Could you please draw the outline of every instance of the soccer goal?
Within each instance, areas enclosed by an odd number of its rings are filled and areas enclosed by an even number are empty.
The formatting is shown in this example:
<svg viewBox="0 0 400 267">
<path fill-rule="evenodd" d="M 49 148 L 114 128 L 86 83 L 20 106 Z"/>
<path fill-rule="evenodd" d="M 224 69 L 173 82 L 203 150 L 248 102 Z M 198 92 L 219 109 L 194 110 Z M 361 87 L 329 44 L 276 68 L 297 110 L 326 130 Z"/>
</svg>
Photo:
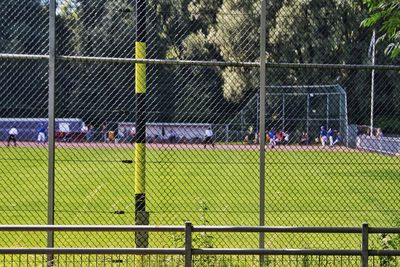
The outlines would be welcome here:
<svg viewBox="0 0 400 267">
<path fill-rule="evenodd" d="M 284 131 L 289 133 L 291 137 L 291 143 L 298 143 L 303 133 L 307 133 L 311 142 L 318 137 L 321 126 L 327 129 L 331 129 L 342 136 L 343 144 L 347 145 L 348 128 L 347 105 L 347 98 L 345 89 L 337 84 L 335 85 L 316 85 L 294 86 L 268 86 L 266 89 L 266 130 L 273 128 L 277 131 Z M 256 93 L 233 119 L 229 124 L 231 129 L 238 129 L 243 132 L 252 127 L 258 132 L 259 128 L 260 100 L 259 93 Z"/>
</svg>

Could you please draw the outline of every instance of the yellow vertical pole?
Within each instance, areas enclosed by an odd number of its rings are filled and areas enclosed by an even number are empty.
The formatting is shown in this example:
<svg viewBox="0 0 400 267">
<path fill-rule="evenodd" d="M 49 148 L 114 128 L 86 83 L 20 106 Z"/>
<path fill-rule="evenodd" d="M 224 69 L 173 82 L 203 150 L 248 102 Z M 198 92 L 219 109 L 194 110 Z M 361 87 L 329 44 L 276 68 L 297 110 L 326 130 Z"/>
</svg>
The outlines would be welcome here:
<svg viewBox="0 0 400 267">
<path fill-rule="evenodd" d="M 146 87 L 146 64 L 142 63 L 135 63 L 135 83 L 136 105 L 136 118 L 135 163 L 135 225 L 149 225 L 149 214 L 146 210 L 145 179 L 146 169 Z M 135 54 L 136 59 L 146 59 L 146 0 L 136 0 L 136 31 Z M 141 248 L 148 247 L 148 232 L 137 232 L 135 236 L 135 241 L 136 247 Z M 139 256 L 137 259 L 137 266 L 143 266 L 143 256 Z"/>
</svg>

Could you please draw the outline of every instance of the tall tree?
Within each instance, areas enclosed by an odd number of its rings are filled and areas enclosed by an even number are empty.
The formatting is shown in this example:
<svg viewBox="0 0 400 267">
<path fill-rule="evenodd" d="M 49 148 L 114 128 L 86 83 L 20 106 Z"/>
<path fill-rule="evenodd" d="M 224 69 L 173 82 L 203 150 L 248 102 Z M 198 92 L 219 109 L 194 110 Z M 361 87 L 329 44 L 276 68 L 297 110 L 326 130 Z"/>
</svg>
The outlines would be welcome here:
<svg viewBox="0 0 400 267">
<path fill-rule="evenodd" d="M 193 32 L 201 31 L 203 34 L 207 35 L 210 29 L 217 21 L 217 14 L 218 10 L 222 3 L 222 0 L 191 0 L 188 6 L 188 9 L 190 16 Z"/>
<path fill-rule="evenodd" d="M 254 0 L 247 1 L 233 0 L 224 0 L 218 11 L 216 19 L 217 23 L 212 28 L 210 32 L 209 39 L 217 48 L 224 60 L 231 61 L 257 61 L 259 57 L 259 42 L 260 12 L 261 8 L 260 1 Z M 230 67 L 223 70 L 222 74 L 224 83 L 223 88 L 224 95 L 229 101 L 239 102 L 246 93 L 257 89 L 259 79 L 258 70 L 246 68 L 234 68 Z M 267 1 L 267 8 L 268 12 L 267 21 L 267 32 L 271 28 L 276 12 L 282 4 L 280 1 Z"/>
<path fill-rule="evenodd" d="M 41 117 L 46 115 L 47 83 L 47 66 L 45 62 L 29 61 L 4 61 L 0 63 L 0 117 Z M 0 53 L 29 54 L 48 54 L 48 15 L 46 7 L 36 0 L 4 0 L 0 2 Z"/>
<path fill-rule="evenodd" d="M 370 16 L 362 22 L 362 25 L 368 27 L 378 27 L 380 31 L 381 35 L 380 40 L 388 39 L 389 43 L 386 48 L 385 52 L 394 58 L 400 55 L 400 2 L 397 0 L 362 0 L 368 6 L 369 10 Z"/>
<path fill-rule="evenodd" d="M 125 112 L 133 105 L 133 67 L 126 65 L 106 65 L 93 63 L 83 64 L 74 63 L 69 65 L 63 64 L 64 68 L 68 70 L 69 75 L 64 77 L 60 85 L 64 94 L 60 94 L 58 102 L 68 106 L 64 116 L 83 118 L 87 122 L 101 125 L 104 121 L 125 120 L 129 113 Z M 85 1 L 77 0 L 71 0 L 68 6 L 60 6 L 60 16 L 64 17 L 68 22 L 73 41 L 67 54 L 87 56 L 108 57 L 119 57 L 128 58 L 134 56 L 135 26 L 134 7 L 132 1 L 124 0 L 111 1 L 105 0 L 98 1 L 90 0 Z M 120 101 L 124 98 L 128 101 Z"/>
<path fill-rule="evenodd" d="M 368 47 L 368 41 L 360 42 L 364 37 L 366 31 L 358 27 L 358 23 L 362 20 L 365 9 L 356 1 L 345 0 L 345 1 L 328 0 L 320 1 L 314 0 L 300 1 L 286 0 L 276 16 L 276 22 L 269 35 L 269 42 L 273 48 L 269 51 L 272 60 L 278 62 L 311 63 L 362 63 L 362 59 L 367 56 L 354 56 L 359 50 L 362 54 Z M 296 79 L 301 78 L 293 76 Z"/>
<path fill-rule="evenodd" d="M 339 64 L 362 64 L 369 63 L 367 52 L 370 38 L 366 29 L 358 27 L 360 23 L 366 14 L 366 10 L 360 1 L 346 0 L 342 1 L 330 0 L 308 0 L 302 1 L 286 0 L 276 15 L 276 22 L 269 35 L 269 41 L 271 45 L 269 52 L 269 60 L 275 62 L 314 63 Z M 368 100 L 359 95 L 370 95 L 370 87 L 365 85 L 370 76 L 367 72 L 360 72 L 355 70 L 331 71 L 314 68 L 306 69 L 288 69 L 276 71 L 276 75 L 270 75 L 273 79 L 272 83 L 291 85 L 313 85 L 341 83 L 347 87 L 350 120 L 362 123 L 353 115 L 361 113 L 364 119 L 368 113 Z"/>
<path fill-rule="evenodd" d="M 221 112 L 217 110 L 225 106 L 224 100 L 221 88 L 221 83 L 220 68 L 201 66 L 176 67 L 171 68 L 174 80 L 180 85 L 173 87 L 175 117 L 175 121 L 188 122 L 186 121 L 201 123 L 215 123 L 219 121 Z M 186 37 L 181 46 L 180 57 L 193 60 L 212 60 L 216 52 L 213 45 L 208 42 L 206 37 L 202 32 L 193 33 Z"/>
</svg>

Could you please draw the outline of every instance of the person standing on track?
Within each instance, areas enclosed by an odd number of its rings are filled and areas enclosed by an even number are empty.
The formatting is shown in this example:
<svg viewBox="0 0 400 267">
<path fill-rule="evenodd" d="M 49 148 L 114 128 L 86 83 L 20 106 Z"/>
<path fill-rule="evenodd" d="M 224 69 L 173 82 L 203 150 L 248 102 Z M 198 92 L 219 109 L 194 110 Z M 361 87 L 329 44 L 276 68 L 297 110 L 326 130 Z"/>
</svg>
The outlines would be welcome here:
<svg viewBox="0 0 400 267">
<path fill-rule="evenodd" d="M 214 149 L 215 146 L 213 140 L 213 132 L 211 128 L 211 125 L 210 128 L 209 126 L 205 132 L 205 134 L 204 147 L 205 149 L 207 144 L 211 144 Z"/>
<path fill-rule="evenodd" d="M 269 140 L 270 140 L 269 143 L 270 147 L 273 148 L 274 148 L 274 147 L 276 144 L 276 134 L 274 128 L 270 128 L 272 129 L 268 132 Z"/>
<path fill-rule="evenodd" d="M 9 146 L 11 141 L 13 141 L 15 147 L 16 145 L 17 147 L 16 138 L 17 134 L 18 136 L 18 130 L 14 127 L 10 129 L 8 133 L 9 133 L 8 141 L 7 142 L 7 146 Z"/>
<path fill-rule="evenodd" d="M 101 141 L 105 143 L 107 143 L 109 139 L 108 138 L 108 132 L 107 128 L 106 123 L 103 123 L 101 127 L 101 131 L 100 129 L 101 135 Z"/>
<path fill-rule="evenodd" d="M 326 144 L 328 139 L 327 136 L 327 132 L 324 126 L 321 126 L 320 135 L 320 141 L 323 147 L 325 147 Z"/>
<path fill-rule="evenodd" d="M 45 132 L 46 134 L 46 129 L 43 123 L 40 123 L 37 129 L 38 136 L 37 138 L 37 142 L 40 143 L 44 143 L 46 141 L 46 137 Z"/>
<path fill-rule="evenodd" d="M 334 132 L 330 127 L 327 133 L 329 141 L 329 146 L 333 146 L 334 139 L 333 141 Z"/>
<path fill-rule="evenodd" d="M 287 132 L 284 132 L 284 145 L 288 145 L 289 143 L 289 132 L 285 131 Z"/>
</svg>

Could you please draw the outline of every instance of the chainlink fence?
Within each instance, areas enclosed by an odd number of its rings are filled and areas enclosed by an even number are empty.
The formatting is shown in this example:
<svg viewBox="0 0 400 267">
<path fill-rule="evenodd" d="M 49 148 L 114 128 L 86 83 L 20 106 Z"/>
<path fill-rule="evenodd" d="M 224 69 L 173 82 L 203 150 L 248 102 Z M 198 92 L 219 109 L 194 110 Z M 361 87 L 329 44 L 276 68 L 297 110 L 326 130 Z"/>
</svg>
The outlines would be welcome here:
<svg viewBox="0 0 400 267">
<path fill-rule="evenodd" d="M 260 217 L 266 216 L 263 224 L 273 226 L 358 226 L 364 221 L 373 226 L 397 227 L 400 222 L 399 169 L 400 157 L 400 82 L 398 61 L 384 54 L 385 42 L 373 43 L 372 30 L 359 26 L 368 15 L 367 8 L 359 1 L 266 1 L 266 102 L 260 102 L 260 27 L 261 1 L 216 0 L 100 0 L 57 0 L 55 29 L 56 35 L 55 99 L 54 224 L 79 225 L 135 225 L 139 212 L 148 213 L 149 225 L 182 225 L 186 220 L 198 225 L 260 225 Z M 49 196 L 49 120 L 49 38 L 52 28 L 49 22 L 49 2 L 44 0 L 3 0 L 0 5 L 0 172 L 2 189 L 0 193 L 0 224 L 47 224 Z M 360 238 L 343 235 L 308 235 L 280 233 L 265 233 L 265 248 L 327 248 L 350 249 L 359 248 Z M 138 247 L 132 233 L 55 233 L 54 247 Z M 218 248 L 259 247 L 259 233 L 202 233 L 194 237 L 194 247 Z M 47 234 L 18 234 L 9 232 L 1 235 L 0 247 L 46 247 Z M 149 247 L 182 247 L 185 240 L 179 233 L 151 233 L 146 241 Z M 316 264 L 322 257 L 296 258 L 268 258 L 266 264 L 279 265 Z M 398 249 L 398 236 L 388 243 L 385 236 L 372 240 L 375 247 Z M 158 265 L 173 266 L 182 264 L 183 258 L 159 256 Z M 259 257 L 238 257 L 235 264 L 254 265 Z M 359 263 L 359 258 L 343 256 L 340 262 Z M 260 180 L 265 181 L 264 195 L 260 196 Z M 139 63 L 146 65 L 146 73 L 138 72 Z M 145 33 L 145 38 L 137 41 L 138 32 Z M 139 74 L 147 85 L 137 84 Z M 265 173 L 260 174 L 260 164 L 265 164 Z M 261 109 L 265 110 L 266 118 L 260 118 Z M 89 257 L 81 261 L 103 260 Z M 140 52 L 145 43 L 145 58 Z M 145 208 L 139 204 L 145 196 Z M 265 137 L 265 148 L 259 145 Z M 220 258 L 212 258 L 217 262 L 225 262 Z M 144 141 L 137 136 L 145 133 Z M 147 126 L 141 134 L 141 124 Z M 265 209 L 260 209 L 263 197 Z"/>
</svg>

